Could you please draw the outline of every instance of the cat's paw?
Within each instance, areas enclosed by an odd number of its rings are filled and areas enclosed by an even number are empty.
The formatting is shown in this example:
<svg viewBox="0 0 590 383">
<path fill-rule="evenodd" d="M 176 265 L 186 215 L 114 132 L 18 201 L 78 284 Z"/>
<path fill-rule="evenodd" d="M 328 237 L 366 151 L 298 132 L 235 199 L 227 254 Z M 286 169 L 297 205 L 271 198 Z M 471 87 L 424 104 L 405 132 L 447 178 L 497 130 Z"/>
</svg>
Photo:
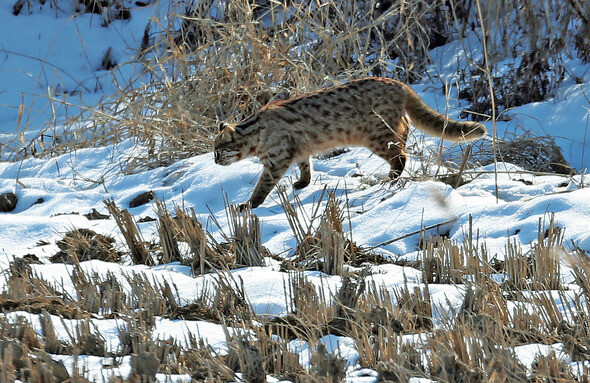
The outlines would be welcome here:
<svg viewBox="0 0 590 383">
<path fill-rule="evenodd" d="M 293 184 L 293 188 L 296 190 L 302 189 L 309 185 L 310 184 L 310 180 L 302 180 L 300 179 Z"/>
</svg>

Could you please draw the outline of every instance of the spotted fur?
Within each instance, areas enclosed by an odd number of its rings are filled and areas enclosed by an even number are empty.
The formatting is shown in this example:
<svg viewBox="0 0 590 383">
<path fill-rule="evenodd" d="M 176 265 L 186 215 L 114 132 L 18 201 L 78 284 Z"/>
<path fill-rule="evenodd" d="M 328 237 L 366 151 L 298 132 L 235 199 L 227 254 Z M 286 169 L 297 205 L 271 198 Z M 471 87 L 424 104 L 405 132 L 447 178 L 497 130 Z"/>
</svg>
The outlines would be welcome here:
<svg viewBox="0 0 590 383">
<path fill-rule="evenodd" d="M 390 175 L 392 179 L 399 177 L 406 163 L 405 147 L 409 126 L 408 116 L 414 126 L 431 135 L 452 141 L 467 141 L 483 137 L 487 131 L 483 125 L 475 122 L 463 122 L 452 120 L 428 107 L 410 87 L 395 80 L 383 78 L 365 78 L 306 94 L 284 101 L 275 101 L 263 107 L 248 118 L 236 124 L 221 124 L 220 131 L 215 140 L 214 147 L 215 163 L 222 165 L 227 165 L 251 156 L 258 157 L 265 167 L 249 201 L 253 208 L 258 207 L 292 164 L 296 162 L 302 174 L 294 186 L 295 190 L 303 188 L 311 182 L 310 156 L 338 147 L 349 146 L 366 146 L 391 165 Z"/>
</svg>

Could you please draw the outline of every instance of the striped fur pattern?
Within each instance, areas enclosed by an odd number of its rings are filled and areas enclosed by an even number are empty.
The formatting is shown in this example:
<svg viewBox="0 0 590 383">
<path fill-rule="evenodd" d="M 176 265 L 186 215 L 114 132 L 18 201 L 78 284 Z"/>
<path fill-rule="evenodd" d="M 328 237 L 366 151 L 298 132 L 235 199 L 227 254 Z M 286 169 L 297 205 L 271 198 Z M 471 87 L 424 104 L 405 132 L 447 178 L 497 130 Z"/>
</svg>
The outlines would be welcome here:
<svg viewBox="0 0 590 383">
<path fill-rule="evenodd" d="M 361 79 L 282 101 L 275 101 L 263 107 L 250 117 L 236 124 L 221 124 L 220 131 L 215 140 L 214 149 L 215 163 L 222 165 L 227 165 L 251 156 L 258 157 L 265 167 L 249 201 L 252 208 L 258 207 L 292 164 L 296 162 L 302 174 L 294 185 L 295 190 L 303 188 L 311 182 L 310 156 L 338 147 L 351 146 L 365 146 L 387 161 L 391 165 L 390 176 L 393 180 L 399 176 L 404 168 L 406 160 L 405 146 L 409 127 L 407 116 L 417 128 L 431 135 L 452 141 L 467 141 L 479 138 L 487 134 L 484 125 L 474 122 L 463 122 L 452 120 L 428 107 L 410 87 L 395 80 L 375 77 Z"/>
</svg>

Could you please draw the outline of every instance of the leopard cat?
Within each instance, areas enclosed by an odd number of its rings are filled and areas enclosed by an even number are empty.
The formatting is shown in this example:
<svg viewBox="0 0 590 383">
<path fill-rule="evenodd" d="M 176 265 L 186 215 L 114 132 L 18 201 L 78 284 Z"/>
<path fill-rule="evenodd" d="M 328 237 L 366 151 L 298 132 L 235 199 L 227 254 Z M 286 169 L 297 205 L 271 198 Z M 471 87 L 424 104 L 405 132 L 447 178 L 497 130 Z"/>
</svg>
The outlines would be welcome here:
<svg viewBox="0 0 590 383">
<path fill-rule="evenodd" d="M 405 147 L 409 129 L 408 116 L 414 126 L 431 135 L 452 141 L 470 141 L 486 135 L 486 127 L 480 123 L 455 121 L 433 110 L 407 85 L 396 80 L 385 78 L 367 77 L 286 100 L 271 102 L 246 119 L 236 124 L 222 123 L 214 142 L 214 158 L 217 165 L 228 165 L 251 156 L 258 157 L 264 167 L 261 175 L 248 202 L 253 209 L 262 204 L 269 193 L 292 164 L 296 163 L 300 170 L 300 178 L 292 185 L 297 190 L 305 187 L 311 182 L 311 169 L 310 156 L 338 147 L 351 146 L 365 146 L 390 164 L 390 178 L 395 180 L 403 171 L 406 161 Z"/>
</svg>

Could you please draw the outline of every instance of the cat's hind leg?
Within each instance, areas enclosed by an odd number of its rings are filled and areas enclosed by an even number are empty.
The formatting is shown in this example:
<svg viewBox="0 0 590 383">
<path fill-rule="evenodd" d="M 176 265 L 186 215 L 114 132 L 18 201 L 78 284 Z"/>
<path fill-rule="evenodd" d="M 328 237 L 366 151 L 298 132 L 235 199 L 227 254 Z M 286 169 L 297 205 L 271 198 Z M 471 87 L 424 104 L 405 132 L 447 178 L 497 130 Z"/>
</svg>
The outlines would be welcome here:
<svg viewBox="0 0 590 383">
<path fill-rule="evenodd" d="M 397 179 L 401 174 L 405 167 L 407 157 L 405 149 L 408 132 L 407 120 L 403 119 L 398 124 L 397 129 L 378 129 L 379 133 L 368 138 L 366 146 L 374 152 L 375 154 L 384 159 L 390 164 L 390 168 L 389 177 L 393 180 Z"/>
<path fill-rule="evenodd" d="M 311 162 L 309 157 L 304 160 L 298 161 L 297 164 L 300 170 L 300 176 L 298 180 L 293 185 L 294 189 L 301 189 L 309 185 L 311 181 Z"/>
</svg>

